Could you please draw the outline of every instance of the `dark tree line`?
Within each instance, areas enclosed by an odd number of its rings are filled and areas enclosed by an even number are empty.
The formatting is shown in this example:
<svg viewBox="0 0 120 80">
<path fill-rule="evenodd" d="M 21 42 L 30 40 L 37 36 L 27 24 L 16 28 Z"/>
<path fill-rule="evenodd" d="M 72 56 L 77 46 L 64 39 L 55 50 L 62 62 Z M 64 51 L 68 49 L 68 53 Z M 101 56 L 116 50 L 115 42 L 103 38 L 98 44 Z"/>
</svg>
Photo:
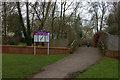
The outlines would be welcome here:
<svg viewBox="0 0 120 80">
<path fill-rule="evenodd" d="M 119 11 L 120 4 L 116 2 L 116 3 L 99 2 L 87 3 L 90 5 L 87 7 L 88 6 L 83 6 L 82 2 L 72 2 L 68 3 L 68 0 L 57 2 L 59 0 L 55 0 L 55 2 L 51 2 L 51 0 L 48 1 L 50 2 L 33 2 L 35 3 L 27 2 L 3 2 L 1 6 L 3 7 L 2 10 L 2 24 L 3 32 L 2 30 L 3 39 L 3 43 L 6 44 L 10 44 L 8 43 L 12 41 L 16 44 L 17 44 L 22 41 L 28 45 L 32 45 L 33 31 L 36 31 L 42 29 L 49 31 L 50 31 L 51 35 L 51 39 L 60 39 L 67 38 L 67 36 L 69 33 L 74 35 L 78 40 L 83 36 L 88 35 L 84 33 L 90 33 L 90 36 L 86 36 L 89 37 L 92 35 L 93 31 L 94 30 L 98 32 L 99 31 L 105 29 L 112 34 L 116 34 L 117 33 L 113 33 L 120 27 L 115 27 L 119 25 L 120 25 L 119 22 L 119 14 L 118 16 L 120 9 Z M 91 15 L 91 21 L 82 19 L 81 15 L 82 13 L 81 9 L 83 9 L 87 10 L 88 12 L 86 13 Z M 106 16 L 108 10 L 111 11 L 109 15 L 110 16 Z M 84 22 L 87 21 L 86 25 L 81 24 Z M 111 5 L 113 5 L 113 7 L 109 7 L 109 3 Z M 108 27 L 103 27 L 106 25 L 108 25 Z M 86 28 L 82 28 L 85 26 L 87 26 Z"/>
<path fill-rule="evenodd" d="M 119 10 L 120 6 L 120 2 L 116 3 L 118 2 L 114 2 L 113 5 L 112 9 L 109 15 L 107 21 L 107 25 L 110 27 L 107 27 L 107 31 L 111 34 L 116 35 L 120 35 L 120 30 L 119 32 L 120 24 L 120 14 L 119 16 L 120 12 L 120 8 Z"/>
<path fill-rule="evenodd" d="M 58 3 L 57 0 L 55 1 L 57 2 L 50 2 L 52 1 L 46 2 L 37 2 L 33 3 L 27 2 L 4 2 L 2 6 L 3 8 L 3 19 L 2 17 L 3 23 L 3 34 L 5 42 L 5 44 L 8 44 L 8 40 L 7 37 L 12 36 L 13 42 L 18 40 L 18 42 L 22 40 L 24 37 L 24 41 L 28 46 L 32 45 L 32 34 L 34 30 L 36 30 L 45 29 L 50 31 L 52 35 L 51 34 L 52 39 L 56 38 L 57 39 L 66 38 L 67 34 L 67 33 L 71 27 L 69 26 L 76 26 L 68 23 L 73 21 L 71 20 L 78 17 L 75 17 L 73 18 L 74 15 L 77 15 L 72 13 L 78 9 L 80 4 L 78 3 L 76 4 L 74 9 L 70 7 L 74 4 L 71 1 L 71 3 L 67 5 L 67 0 L 64 2 L 61 1 L 61 3 Z M 69 14 L 71 15 L 66 15 L 66 11 L 70 9 L 74 11 L 73 12 Z M 61 5 L 61 8 L 58 7 L 58 5 Z M 58 10 L 59 8 L 60 10 L 60 11 Z M 16 39 L 16 40 L 13 39 L 17 38 Z M 76 24 L 76 21 L 75 22 Z"/>
</svg>

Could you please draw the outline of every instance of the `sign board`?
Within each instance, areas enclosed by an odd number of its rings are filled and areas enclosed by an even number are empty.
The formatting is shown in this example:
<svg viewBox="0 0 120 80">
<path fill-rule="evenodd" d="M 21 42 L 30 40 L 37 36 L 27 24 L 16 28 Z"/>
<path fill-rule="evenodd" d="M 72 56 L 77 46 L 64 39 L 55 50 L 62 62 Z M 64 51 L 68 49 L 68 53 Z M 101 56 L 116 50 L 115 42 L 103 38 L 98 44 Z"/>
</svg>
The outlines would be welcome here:
<svg viewBox="0 0 120 80">
<path fill-rule="evenodd" d="M 36 43 L 35 42 L 44 42 L 48 43 L 48 56 L 49 54 L 49 37 L 50 33 L 48 31 L 42 30 L 38 30 L 40 31 L 34 31 L 34 36 L 33 34 L 34 37 L 34 55 L 36 55 Z"/>
<path fill-rule="evenodd" d="M 49 34 L 51 34 L 47 31 L 43 30 L 38 30 L 40 31 L 34 31 L 34 42 L 49 42 Z"/>
<path fill-rule="evenodd" d="M 110 40 L 110 44 L 112 44 L 112 40 Z"/>
<path fill-rule="evenodd" d="M 37 42 L 38 38 L 38 36 L 36 35 L 34 35 L 34 42 Z"/>
</svg>

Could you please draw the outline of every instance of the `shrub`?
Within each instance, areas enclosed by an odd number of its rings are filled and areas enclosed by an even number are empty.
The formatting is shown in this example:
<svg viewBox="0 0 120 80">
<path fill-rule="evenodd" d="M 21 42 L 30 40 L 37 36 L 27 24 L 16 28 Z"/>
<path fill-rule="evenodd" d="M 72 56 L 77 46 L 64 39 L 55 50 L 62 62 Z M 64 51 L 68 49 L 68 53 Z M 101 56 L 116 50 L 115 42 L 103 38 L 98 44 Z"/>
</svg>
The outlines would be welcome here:
<svg viewBox="0 0 120 80">
<path fill-rule="evenodd" d="M 93 47 L 93 40 L 91 39 L 82 39 L 81 43 L 83 44 L 81 45 L 87 45 L 87 42 L 89 42 L 91 47 L 92 45 Z"/>
<path fill-rule="evenodd" d="M 100 36 L 103 32 L 104 31 L 98 31 L 100 32 L 96 32 L 93 36 L 93 46 L 96 47 L 97 47 L 99 38 Z"/>
<path fill-rule="evenodd" d="M 15 37 L 8 37 L 7 41 L 8 39 L 8 44 L 11 45 L 17 45 L 20 41 L 19 35 L 17 38 L 17 36 Z"/>
</svg>

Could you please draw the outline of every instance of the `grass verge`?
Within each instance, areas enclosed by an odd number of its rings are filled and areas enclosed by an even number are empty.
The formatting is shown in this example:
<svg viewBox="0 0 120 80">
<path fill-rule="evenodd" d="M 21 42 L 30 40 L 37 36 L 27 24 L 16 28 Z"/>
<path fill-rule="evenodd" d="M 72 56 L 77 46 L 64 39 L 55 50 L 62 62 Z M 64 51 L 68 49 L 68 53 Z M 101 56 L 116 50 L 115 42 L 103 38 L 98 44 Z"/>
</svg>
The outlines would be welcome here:
<svg viewBox="0 0 120 80">
<path fill-rule="evenodd" d="M 104 57 L 98 61 L 93 65 L 89 67 L 88 67 L 86 71 L 82 73 L 80 72 L 78 72 L 78 75 L 74 78 L 118 78 L 118 60 L 106 57 Z"/>
<path fill-rule="evenodd" d="M 54 62 L 64 57 L 65 56 L 67 56 L 67 54 L 63 54 L 51 55 L 35 55 L 37 56 L 32 55 L 28 55 L 12 54 L 2 54 L 2 77 L 5 78 L 30 78 L 32 74 L 39 72 L 43 70 L 42 67 L 45 66 L 46 66 L 53 63 Z"/>
</svg>

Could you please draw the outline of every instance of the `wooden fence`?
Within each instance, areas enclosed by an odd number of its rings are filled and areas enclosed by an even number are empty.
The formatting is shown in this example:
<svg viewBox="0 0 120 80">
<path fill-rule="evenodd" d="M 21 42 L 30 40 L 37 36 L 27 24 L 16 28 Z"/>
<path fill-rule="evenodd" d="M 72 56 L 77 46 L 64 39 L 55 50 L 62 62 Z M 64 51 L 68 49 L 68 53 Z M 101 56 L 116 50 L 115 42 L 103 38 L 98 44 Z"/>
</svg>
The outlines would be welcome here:
<svg viewBox="0 0 120 80">
<path fill-rule="evenodd" d="M 120 55 L 119 51 L 114 51 L 106 50 L 105 53 L 106 56 L 109 57 L 113 58 L 120 59 Z"/>
<path fill-rule="evenodd" d="M 105 48 L 109 49 L 107 50 L 116 51 L 120 51 L 119 45 L 119 41 L 120 35 L 119 36 L 117 35 L 109 35 L 105 33 L 101 34 L 101 35 L 99 39 L 99 42 L 102 42 L 105 46 Z"/>
</svg>

